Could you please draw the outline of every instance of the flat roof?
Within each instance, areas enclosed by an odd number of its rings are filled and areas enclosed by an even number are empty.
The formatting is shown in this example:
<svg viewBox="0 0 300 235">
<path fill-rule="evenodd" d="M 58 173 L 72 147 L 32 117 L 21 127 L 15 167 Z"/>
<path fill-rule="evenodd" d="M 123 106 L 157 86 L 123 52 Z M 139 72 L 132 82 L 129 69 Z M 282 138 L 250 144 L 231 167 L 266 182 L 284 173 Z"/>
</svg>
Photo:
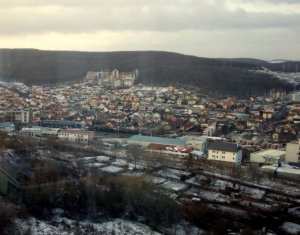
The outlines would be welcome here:
<svg viewBox="0 0 300 235">
<path fill-rule="evenodd" d="M 254 156 L 261 157 L 279 157 L 283 155 L 285 155 L 285 151 L 278 150 L 274 149 L 266 149 L 268 150 L 263 150 L 258 152 L 254 152 L 250 154 L 253 156 L 254 154 Z"/>
<path fill-rule="evenodd" d="M 141 142 L 146 142 L 159 144 L 172 145 L 182 145 L 182 146 L 186 145 L 186 140 L 182 140 L 173 138 L 159 137 L 149 136 L 137 135 L 133 135 L 127 140 Z"/>
<path fill-rule="evenodd" d="M 233 143 L 217 141 L 215 142 L 213 142 L 209 143 L 208 148 L 208 149 L 213 150 L 223 151 L 230 152 L 237 152 L 241 150 L 241 146 L 237 144 Z"/>
<path fill-rule="evenodd" d="M 64 120 L 40 120 L 39 122 L 47 124 L 55 124 L 66 125 L 81 124 L 85 124 L 81 122 L 72 121 Z"/>
</svg>

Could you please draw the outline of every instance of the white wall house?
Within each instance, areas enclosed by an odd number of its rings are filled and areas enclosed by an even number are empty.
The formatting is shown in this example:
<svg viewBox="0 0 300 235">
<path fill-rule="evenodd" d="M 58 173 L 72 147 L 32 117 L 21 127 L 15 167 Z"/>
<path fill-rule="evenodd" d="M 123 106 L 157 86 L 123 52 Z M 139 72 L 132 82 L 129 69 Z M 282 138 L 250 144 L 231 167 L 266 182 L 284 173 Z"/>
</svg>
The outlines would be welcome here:
<svg viewBox="0 0 300 235">
<path fill-rule="evenodd" d="M 293 142 L 287 143 L 286 148 L 286 152 L 285 161 L 289 163 L 300 163 L 300 139 L 299 142 Z"/>
<path fill-rule="evenodd" d="M 90 141 L 94 138 L 94 132 L 92 131 L 88 131 L 76 129 L 68 129 L 64 130 L 61 130 L 58 134 L 58 138 L 62 140 L 77 142 L 84 142 L 86 143 Z"/>
<path fill-rule="evenodd" d="M 219 142 L 211 142 L 208 147 L 208 160 L 212 160 L 230 163 L 235 164 L 241 164 L 242 156 L 242 150 L 241 146 L 236 144 L 225 142 L 217 141 Z"/>
<path fill-rule="evenodd" d="M 13 122 L 26 123 L 30 123 L 32 120 L 32 111 L 30 110 L 19 110 L 17 111 L 7 111 L 5 114 L 5 120 L 8 122 Z"/>
</svg>

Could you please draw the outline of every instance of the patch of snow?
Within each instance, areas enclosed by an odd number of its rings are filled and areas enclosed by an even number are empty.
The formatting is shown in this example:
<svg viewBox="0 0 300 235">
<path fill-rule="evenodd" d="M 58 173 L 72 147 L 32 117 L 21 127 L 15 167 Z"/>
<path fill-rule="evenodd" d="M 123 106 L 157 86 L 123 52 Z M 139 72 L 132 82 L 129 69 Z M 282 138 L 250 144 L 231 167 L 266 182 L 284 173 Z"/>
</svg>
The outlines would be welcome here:
<svg viewBox="0 0 300 235">
<path fill-rule="evenodd" d="M 295 217 L 300 218 L 300 205 L 299 207 L 289 208 L 288 211 L 289 214 Z"/>
<path fill-rule="evenodd" d="M 102 162 L 106 162 L 110 161 L 110 158 L 107 156 L 97 156 L 95 157 L 97 161 Z"/>
<path fill-rule="evenodd" d="M 43 235 L 41 234 L 54 235 L 60 234 L 65 235 L 70 234 L 74 234 L 78 232 L 82 234 L 94 234 L 109 235 L 113 234 L 118 235 L 160 235 L 160 233 L 154 231 L 146 225 L 139 223 L 125 220 L 121 219 L 116 219 L 108 222 L 100 223 L 81 222 L 77 222 L 73 220 L 62 218 L 64 219 L 57 219 L 56 221 L 48 222 L 42 221 L 31 217 L 31 218 L 24 220 L 18 219 L 15 221 L 16 227 L 18 234 L 22 235 L 29 231 L 30 231 L 32 235 Z"/>
<path fill-rule="evenodd" d="M 108 173 L 120 173 L 124 171 L 126 171 L 122 168 L 113 166 L 107 166 L 99 169 L 102 171 Z"/>
<path fill-rule="evenodd" d="M 152 176 L 150 176 L 146 178 L 146 180 L 155 184 L 162 184 L 167 181 L 165 178 L 158 177 Z"/>
<path fill-rule="evenodd" d="M 171 190 L 177 192 L 181 191 L 187 188 L 188 186 L 186 184 L 174 182 L 175 181 L 167 181 L 162 184 L 160 185 L 164 188 L 168 190 Z"/>
<path fill-rule="evenodd" d="M 90 163 L 86 164 L 86 166 L 91 167 L 102 167 L 106 165 L 107 164 L 99 163 Z"/>
<path fill-rule="evenodd" d="M 183 171 L 170 168 L 165 168 L 167 169 L 160 170 L 155 173 L 158 175 L 164 177 L 172 178 L 178 180 L 180 180 L 181 176 L 188 176 L 191 174 L 188 172 Z"/>
<path fill-rule="evenodd" d="M 281 230 L 288 234 L 295 235 L 296 235 L 300 234 L 300 225 L 295 223 L 289 222 L 284 222 L 280 227 Z"/>
</svg>

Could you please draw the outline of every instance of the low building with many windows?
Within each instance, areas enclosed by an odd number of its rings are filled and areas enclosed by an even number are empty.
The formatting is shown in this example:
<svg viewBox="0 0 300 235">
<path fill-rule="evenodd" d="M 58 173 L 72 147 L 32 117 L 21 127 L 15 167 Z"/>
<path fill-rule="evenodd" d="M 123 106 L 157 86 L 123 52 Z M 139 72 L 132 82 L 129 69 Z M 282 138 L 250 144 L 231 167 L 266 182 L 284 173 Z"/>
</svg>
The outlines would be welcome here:
<svg viewBox="0 0 300 235">
<path fill-rule="evenodd" d="M 66 130 L 61 130 L 58 134 L 58 138 L 62 140 L 77 142 L 82 142 L 87 143 L 92 140 L 93 140 L 94 136 L 94 132 L 92 131 L 88 131 L 77 129 L 64 129 Z"/>
<path fill-rule="evenodd" d="M 59 128 L 39 127 L 41 126 L 33 126 L 31 127 L 23 127 L 20 131 L 19 133 L 23 135 L 30 136 L 42 137 L 51 136 L 57 136 L 60 130 Z"/>
<path fill-rule="evenodd" d="M 236 144 L 226 142 L 222 142 L 221 141 L 217 142 L 211 142 L 208 146 L 208 160 L 212 160 L 230 163 L 233 164 L 241 164 L 242 158 L 242 150 L 241 146 Z"/>
</svg>

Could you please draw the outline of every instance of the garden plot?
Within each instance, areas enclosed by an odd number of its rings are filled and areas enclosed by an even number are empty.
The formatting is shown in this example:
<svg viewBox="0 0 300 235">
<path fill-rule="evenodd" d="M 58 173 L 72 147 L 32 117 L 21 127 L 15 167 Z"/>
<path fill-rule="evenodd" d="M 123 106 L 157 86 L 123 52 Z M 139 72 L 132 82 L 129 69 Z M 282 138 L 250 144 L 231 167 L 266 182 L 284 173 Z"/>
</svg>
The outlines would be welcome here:
<svg viewBox="0 0 300 235">
<path fill-rule="evenodd" d="M 244 186 L 241 186 L 240 189 L 240 193 L 248 195 L 255 199 L 259 199 L 259 200 L 263 199 L 264 195 L 265 195 L 265 191 L 260 189 L 256 189 Z"/>
<path fill-rule="evenodd" d="M 92 163 L 83 164 L 86 165 L 84 166 L 95 168 L 100 168 L 107 165 L 107 164 L 96 162 Z"/>
<path fill-rule="evenodd" d="M 230 198 L 228 196 L 224 195 L 221 194 L 216 192 L 205 190 L 199 190 L 198 194 L 196 195 L 200 198 L 207 201 L 213 202 L 226 203 L 230 203 Z"/>
<path fill-rule="evenodd" d="M 85 164 L 92 163 L 96 162 L 96 158 L 94 157 L 86 157 L 82 158 L 79 158 L 75 160 L 77 163 L 81 164 Z"/>
<path fill-rule="evenodd" d="M 210 184 L 210 188 L 217 190 L 224 190 L 227 188 L 225 187 L 229 187 L 233 188 L 233 184 L 230 182 L 218 179 L 213 179 Z"/>
<path fill-rule="evenodd" d="M 106 162 L 106 163 L 110 161 L 110 158 L 106 156 L 90 156 L 92 157 L 88 157 L 80 158 L 76 159 L 77 162 L 82 163 L 86 163 L 101 162 Z"/>
<path fill-rule="evenodd" d="M 187 189 L 189 187 L 185 184 L 176 182 L 168 180 L 169 181 L 167 181 L 160 185 L 163 188 L 169 191 L 173 191 L 177 193 L 178 193 Z"/>
<path fill-rule="evenodd" d="M 128 168 L 128 162 L 124 160 L 120 159 L 116 159 L 116 161 L 112 162 L 112 165 L 117 167 Z"/>
<path fill-rule="evenodd" d="M 258 209 L 261 210 L 266 211 L 270 211 L 272 210 L 272 206 L 264 203 L 255 202 L 251 201 L 252 202 L 248 201 L 241 201 L 240 200 L 239 205 L 246 206 L 249 208 L 253 207 Z"/>
<path fill-rule="evenodd" d="M 110 161 L 110 157 L 106 156 L 97 156 L 95 157 L 97 162 L 109 162 Z"/>
<path fill-rule="evenodd" d="M 180 180 L 183 177 L 188 177 L 192 174 L 191 173 L 183 171 L 170 168 L 167 168 L 160 170 L 155 173 L 156 174 L 162 177 L 171 178 L 176 180 Z"/>
<path fill-rule="evenodd" d="M 288 210 L 288 214 L 289 214 L 294 217 L 300 219 L 300 206 L 296 207 L 290 208 Z"/>
<path fill-rule="evenodd" d="M 197 176 L 189 178 L 189 179 L 185 181 L 187 183 L 198 186 L 202 186 L 207 185 L 210 181 L 211 180 L 207 177 L 202 175 L 197 175 Z"/>
<path fill-rule="evenodd" d="M 107 166 L 99 169 L 101 170 L 101 171 L 106 173 L 117 174 L 121 173 L 126 171 L 126 169 L 120 167 L 112 166 Z"/>
<path fill-rule="evenodd" d="M 153 176 L 148 176 L 146 179 L 146 181 L 151 182 L 151 183 L 159 185 L 164 183 L 168 180 L 167 179 L 159 177 Z"/>
<path fill-rule="evenodd" d="M 132 170 L 137 169 L 137 170 L 141 170 L 145 169 L 145 167 L 139 164 L 129 163 L 128 165 L 128 169 L 132 171 Z"/>
<path fill-rule="evenodd" d="M 247 218 L 248 218 L 248 213 L 244 210 L 239 209 L 231 207 L 232 206 L 216 205 L 208 204 L 209 207 L 221 212 L 223 212 L 225 214 L 233 215 L 242 217 Z"/>
<path fill-rule="evenodd" d="M 134 171 L 127 171 L 121 175 L 126 176 L 142 177 L 143 175 L 143 173 L 142 172 Z"/>
</svg>

